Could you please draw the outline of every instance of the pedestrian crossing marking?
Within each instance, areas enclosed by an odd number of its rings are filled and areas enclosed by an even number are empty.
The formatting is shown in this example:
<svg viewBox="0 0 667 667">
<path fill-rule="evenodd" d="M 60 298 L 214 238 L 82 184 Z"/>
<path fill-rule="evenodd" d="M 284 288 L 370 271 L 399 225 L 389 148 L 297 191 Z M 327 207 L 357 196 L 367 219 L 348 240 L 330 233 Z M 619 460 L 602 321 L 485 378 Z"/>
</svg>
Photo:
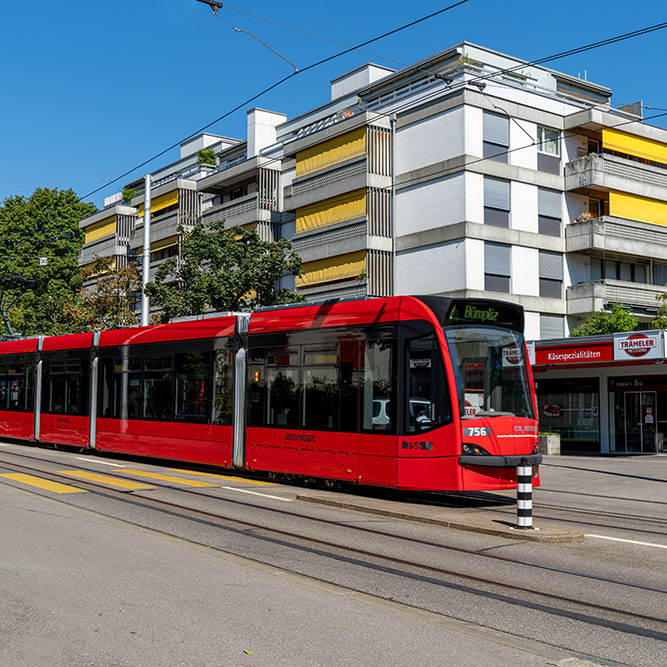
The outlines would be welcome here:
<svg viewBox="0 0 667 667">
<path fill-rule="evenodd" d="M 73 470 L 75 471 L 59 471 L 63 474 L 90 481 L 98 482 L 121 488 L 132 490 L 139 490 L 154 489 L 155 487 L 150 485 L 144 484 L 130 480 L 120 479 L 97 473 Z"/>
<path fill-rule="evenodd" d="M 218 485 L 209 483 L 191 480 L 172 476 L 132 469 L 119 469 L 118 472 L 131 475 L 175 483 L 187 486 L 196 487 L 217 487 Z"/>
<path fill-rule="evenodd" d="M 236 481 L 254 485 L 269 486 L 277 485 L 274 483 L 240 477 L 227 475 L 222 475 L 218 474 L 174 468 L 172 471 L 186 474 L 195 475 L 228 481 Z"/>
<path fill-rule="evenodd" d="M 10 473 L 0 475 L 0 476 L 32 486 L 60 494 L 73 493 L 87 493 L 86 490 L 55 482 L 31 475 L 20 473 Z"/>
</svg>

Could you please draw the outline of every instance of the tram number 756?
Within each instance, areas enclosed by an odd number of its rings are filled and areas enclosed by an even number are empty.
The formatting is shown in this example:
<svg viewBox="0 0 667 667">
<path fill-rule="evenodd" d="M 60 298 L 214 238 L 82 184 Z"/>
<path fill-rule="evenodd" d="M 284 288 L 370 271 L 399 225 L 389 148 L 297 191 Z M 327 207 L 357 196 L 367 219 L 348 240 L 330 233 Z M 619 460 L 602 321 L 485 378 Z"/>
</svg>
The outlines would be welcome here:
<svg viewBox="0 0 667 667">
<path fill-rule="evenodd" d="M 414 442 L 402 441 L 402 449 L 428 450 L 431 451 L 433 450 L 433 442 Z"/>
<path fill-rule="evenodd" d="M 487 436 L 491 435 L 491 429 L 487 427 L 474 427 L 470 428 L 464 428 L 463 433 L 464 437 Z"/>
</svg>

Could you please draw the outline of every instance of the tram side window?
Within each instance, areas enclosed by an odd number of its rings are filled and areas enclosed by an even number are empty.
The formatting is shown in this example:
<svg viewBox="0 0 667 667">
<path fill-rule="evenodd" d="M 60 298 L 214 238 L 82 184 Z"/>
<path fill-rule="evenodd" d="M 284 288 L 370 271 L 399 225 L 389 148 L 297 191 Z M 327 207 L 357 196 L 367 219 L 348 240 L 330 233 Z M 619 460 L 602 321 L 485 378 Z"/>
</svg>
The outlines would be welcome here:
<svg viewBox="0 0 667 667">
<path fill-rule="evenodd" d="M 265 398 L 266 406 L 266 426 L 298 428 L 298 398 L 299 378 L 298 351 L 268 350 L 266 361 L 266 394 Z"/>
<path fill-rule="evenodd" d="M 405 403 L 404 425 L 406 433 L 414 433 L 439 426 L 451 420 L 450 404 L 442 359 L 435 336 L 430 335 L 407 341 L 406 362 L 407 366 L 406 373 L 407 378 Z"/>
<path fill-rule="evenodd" d="M 191 423 L 208 423 L 211 416 L 212 404 L 212 391 L 213 379 L 212 375 L 213 353 L 209 351 L 193 351 L 174 355 L 175 406 L 174 413 L 175 420 Z"/>
<path fill-rule="evenodd" d="M 57 353 L 44 359 L 43 368 L 42 412 L 49 414 L 62 414 L 83 416 L 88 414 L 89 360 L 89 350 L 73 352 Z"/>
<path fill-rule="evenodd" d="M 313 351 L 304 351 L 303 355 L 302 386 L 302 394 L 303 398 L 301 422 L 302 428 L 317 430 L 339 430 L 339 370 L 337 366 L 338 358 L 336 347 L 330 349 Z"/>
<path fill-rule="evenodd" d="M 363 373 L 361 385 L 362 395 L 362 430 L 381 433 L 396 433 L 395 374 L 394 370 L 396 345 L 394 340 L 382 339 L 384 340 L 367 340 L 363 354 Z"/>
<path fill-rule="evenodd" d="M 223 350 L 215 350 L 213 358 L 213 384 L 214 388 L 213 403 L 212 423 L 219 425 L 231 425 L 233 420 L 233 384 L 234 356 L 231 350 L 225 349 Z"/>
<path fill-rule="evenodd" d="M 19 362 L 0 364 L 0 410 L 21 411 L 32 411 L 34 404 L 34 365 L 31 361 L 27 363 Z"/>
</svg>

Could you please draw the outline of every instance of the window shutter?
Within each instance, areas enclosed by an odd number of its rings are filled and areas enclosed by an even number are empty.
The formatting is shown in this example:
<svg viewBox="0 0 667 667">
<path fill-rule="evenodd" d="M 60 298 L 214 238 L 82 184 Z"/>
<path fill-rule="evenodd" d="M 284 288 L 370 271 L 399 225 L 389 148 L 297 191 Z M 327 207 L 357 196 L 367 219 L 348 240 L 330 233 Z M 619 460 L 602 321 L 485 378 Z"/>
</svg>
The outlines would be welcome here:
<svg viewBox="0 0 667 667">
<path fill-rule="evenodd" d="M 559 253 L 555 253 L 544 251 L 539 251 L 539 277 L 558 280 L 562 280 L 563 276 L 562 255 Z"/>
<path fill-rule="evenodd" d="M 564 318 L 561 316 L 548 315 L 540 314 L 540 339 L 563 338 L 564 334 Z"/>
<path fill-rule="evenodd" d="M 502 180 L 484 177 L 484 205 L 490 207 L 508 211 L 510 210 L 510 182 Z"/>
<path fill-rule="evenodd" d="M 561 199 L 561 194 L 557 191 L 540 188 L 538 190 L 538 211 L 539 215 L 556 218 L 560 220 L 562 218 Z"/>
<path fill-rule="evenodd" d="M 483 112 L 483 140 L 506 147 L 509 146 L 509 117 L 503 116 L 487 112 Z"/>
<path fill-rule="evenodd" d="M 501 244 L 485 243 L 485 273 L 506 276 L 510 276 L 510 246 Z"/>
</svg>

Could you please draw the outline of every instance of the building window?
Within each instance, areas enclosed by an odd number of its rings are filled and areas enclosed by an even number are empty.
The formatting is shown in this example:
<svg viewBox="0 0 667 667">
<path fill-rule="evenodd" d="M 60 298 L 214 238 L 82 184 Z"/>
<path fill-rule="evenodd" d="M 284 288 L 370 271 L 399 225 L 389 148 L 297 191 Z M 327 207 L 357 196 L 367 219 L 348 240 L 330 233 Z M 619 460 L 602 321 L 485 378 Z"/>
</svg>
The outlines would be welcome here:
<svg viewBox="0 0 667 667">
<path fill-rule="evenodd" d="M 562 255 L 559 253 L 544 251 L 539 251 L 539 292 L 541 297 L 555 298 L 562 299 L 563 270 Z"/>
<path fill-rule="evenodd" d="M 510 199 L 510 182 L 499 179 L 484 177 L 484 223 L 495 226 L 509 228 Z"/>
<path fill-rule="evenodd" d="M 506 293 L 510 293 L 510 246 L 505 244 L 485 243 L 485 290 L 489 291 Z"/>
<path fill-rule="evenodd" d="M 616 280 L 641 283 L 647 283 L 649 275 L 648 268 L 648 264 L 624 262 L 610 259 L 591 258 L 591 281 L 598 281 L 603 278 L 609 280 Z M 655 264 L 653 274 L 654 284 L 663 285 L 667 285 L 667 264 Z"/>
<path fill-rule="evenodd" d="M 554 129 L 538 126 L 537 131 L 538 170 L 558 175 L 560 174 L 560 144 L 559 131 Z"/>
<path fill-rule="evenodd" d="M 509 119 L 508 117 L 484 111 L 483 114 L 483 157 L 486 158 L 506 163 L 508 162 L 509 136 Z"/>
<path fill-rule="evenodd" d="M 540 339 L 546 339 L 563 338 L 564 334 L 564 316 L 540 314 Z"/>
<path fill-rule="evenodd" d="M 538 151 L 544 153 L 555 156 L 560 157 L 559 131 L 554 129 L 538 126 L 537 129 L 537 137 Z"/>
<path fill-rule="evenodd" d="M 557 191 L 542 188 L 538 188 L 538 223 L 539 233 L 552 236 L 561 237 L 561 193 Z"/>
</svg>

